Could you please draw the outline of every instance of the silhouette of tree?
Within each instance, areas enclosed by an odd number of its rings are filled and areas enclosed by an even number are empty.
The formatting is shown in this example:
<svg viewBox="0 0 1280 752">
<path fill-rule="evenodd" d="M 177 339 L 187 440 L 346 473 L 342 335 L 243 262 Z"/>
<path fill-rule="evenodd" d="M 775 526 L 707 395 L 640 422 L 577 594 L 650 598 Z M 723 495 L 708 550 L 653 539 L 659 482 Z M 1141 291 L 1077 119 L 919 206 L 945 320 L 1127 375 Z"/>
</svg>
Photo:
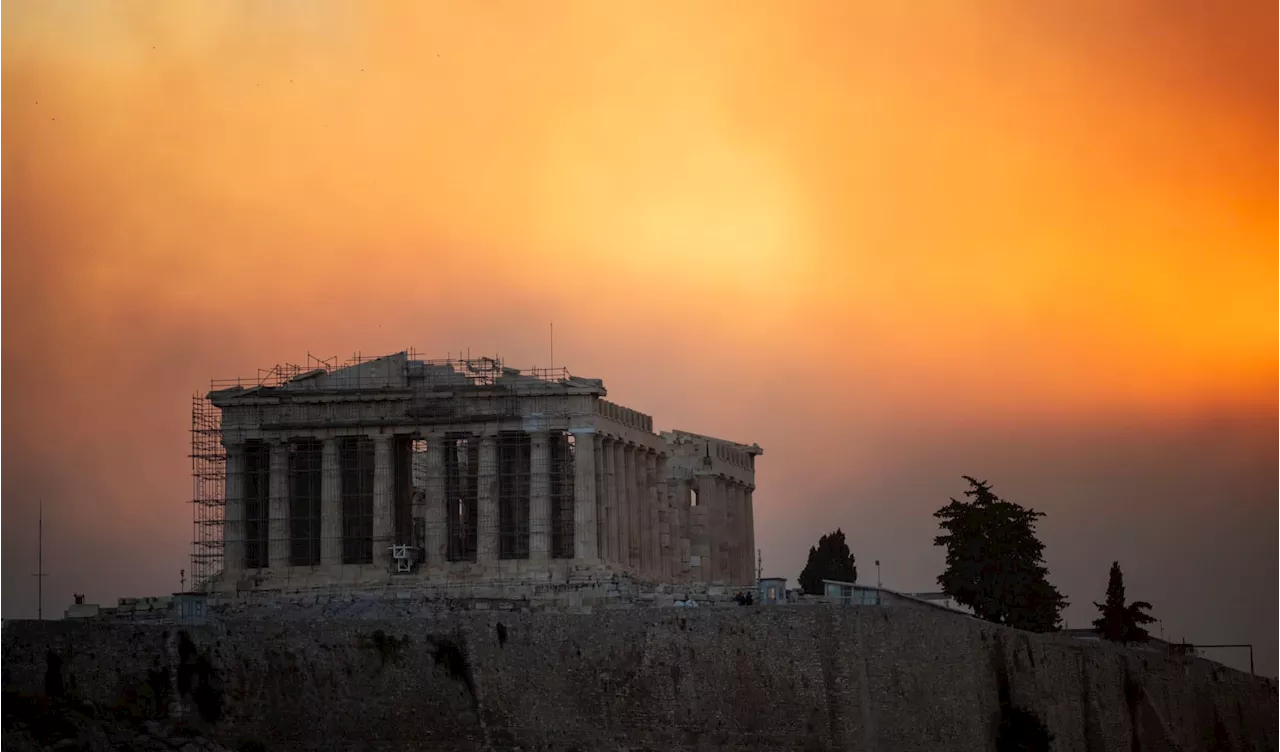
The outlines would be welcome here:
<svg viewBox="0 0 1280 752">
<path fill-rule="evenodd" d="M 1059 629 L 1061 611 L 1069 604 L 1048 579 L 1042 556 L 1044 545 L 1034 536 L 1035 521 L 1044 514 L 1001 499 L 993 493 L 989 483 L 963 475 L 971 488 L 963 493 L 973 501 L 964 502 L 951 499 L 949 504 L 935 513 L 944 534 L 935 538 L 935 545 L 946 548 L 946 568 L 938 581 L 943 590 L 958 602 L 972 608 L 978 618 L 1038 633 Z"/>
<path fill-rule="evenodd" d="M 1128 644 L 1145 642 L 1150 639 L 1150 634 L 1141 626 L 1156 621 L 1153 617 L 1144 612 L 1153 608 L 1150 603 L 1139 601 L 1129 604 L 1125 604 L 1125 590 L 1122 571 L 1117 560 L 1111 565 L 1105 603 L 1095 605 L 1101 613 L 1101 617 L 1093 622 L 1095 631 L 1106 640 Z"/>
<path fill-rule="evenodd" d="M 817 546 L 810 549 L 806 565 L 799 576 L 799 583 L 806 594 L 819 595 L 823 593 L 823 580 L 834 580 L 846 582 L 856 582 L 857 574 L 855 558 L 846 542 L 845 536 L 840 528 L 832 533 L 821 536 Z"/>
</svg>

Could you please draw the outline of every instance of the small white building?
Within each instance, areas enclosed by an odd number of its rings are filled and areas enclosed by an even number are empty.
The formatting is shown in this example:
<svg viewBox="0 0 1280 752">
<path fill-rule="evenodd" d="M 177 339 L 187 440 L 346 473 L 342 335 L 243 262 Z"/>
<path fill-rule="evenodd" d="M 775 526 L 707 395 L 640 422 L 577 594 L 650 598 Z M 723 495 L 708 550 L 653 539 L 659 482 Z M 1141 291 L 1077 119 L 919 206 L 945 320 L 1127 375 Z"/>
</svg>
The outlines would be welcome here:
<svg viewBox="0 0 1280 752">
<path fill-rule="evenodd" d="M 174 593 L 173 601 L 179 623 L 189 625 L 205 624 L 206 620 L 207 594 L 202 592 Z"/>
<path fill-rule="evenodd" d="M 892 607 L 909 606 L 940 609 L 952 612 L 958 615 L 973 615 L 960 607 L 953 608 L 935 600 L 873 586 L 866 586 L 850 582 L 823 580 L 823 594 L 822 599 L 829 603 L 842 605 L 879 606 Z"/>
<path fill-rule="evenodd" d="M 756 598 L 758 604 L 776 605 L 788 603 L 786 587 L 787 578 L 760 578 L 758 584 L 758 592 Z"/>
<path fill-rule="evenodd" d="M 69 619 L 74 619 L 93 618 L 98 616 L 100 611 L 100 605 L 84 603 L 82 596 L 77 596 L 75 602 L 66 609 L 64 613 L 64 618 Z"/>
</svg>

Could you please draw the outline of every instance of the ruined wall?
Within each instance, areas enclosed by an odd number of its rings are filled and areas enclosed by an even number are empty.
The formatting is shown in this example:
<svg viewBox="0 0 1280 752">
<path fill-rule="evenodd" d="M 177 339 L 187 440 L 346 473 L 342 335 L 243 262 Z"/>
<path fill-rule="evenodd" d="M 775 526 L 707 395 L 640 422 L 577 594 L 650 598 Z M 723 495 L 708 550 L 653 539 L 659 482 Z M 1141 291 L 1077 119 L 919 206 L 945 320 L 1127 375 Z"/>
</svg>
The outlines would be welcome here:
<svg viewBox="0 0 1280 752">
<path fill-rule="evenodd" d="M 190 641 L 172 627 L 30 622 L 7 622 L 2 630 L 4 688 L 37 692 L 62 689 L 100 703 L 152 702 L 164 712 L 206 716 L 209 736 L 232 745 L 247 736 L 272 749 L 709 749 L 994 750 L 1003 688 L 1010 705 L 1029 708 L 1056 734 L 1056 750 L 1275 750 L 1278 700 L 1272 683 L 1200 660 L 1131 653 L 1117 647 L 1028 635 L 944 613 L 869 607 L 777 607 L 631 610 L 580 614 L 477 612 L 436 619 L 280 623 L 239 620 L 189 630 Z"/>
</svg>

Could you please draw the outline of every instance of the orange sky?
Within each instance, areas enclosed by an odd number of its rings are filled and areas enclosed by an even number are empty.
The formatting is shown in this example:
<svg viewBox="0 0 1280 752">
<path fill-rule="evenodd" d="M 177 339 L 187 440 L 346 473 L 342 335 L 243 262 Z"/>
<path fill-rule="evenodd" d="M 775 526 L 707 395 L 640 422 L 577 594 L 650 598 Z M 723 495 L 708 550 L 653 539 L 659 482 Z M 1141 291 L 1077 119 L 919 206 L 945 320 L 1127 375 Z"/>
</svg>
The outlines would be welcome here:
<svg viewBox="0 0 1280 752">
<path fill-rule="evenodd" d="M 811 541 L 844 516 L 879 515 L 888 498 L 825 499 L 822 494 L 913 494 L 883 467 L 924 463 L 912 448 L 1024 433 L 1046 462 L 1071 453 L 1048 445 L 1075 430 L 1091 450 L 1138 425 L 1158 436 L 1192 435 L 1213 414 L 1256 423 L 1231 435 L 1274 483 L 1277 352 L 1275 4 L 1154 2 L 815 3 L 742 2 L 368 3 L 290 2 L 94 3 L 8 1 L 3 22 L 3 372 L 11 397 L 4 417 L 5 567 L 5 612 L 29 610 L 30 497 L 44 495 L 74 556 L 59 565 L 58 609 L 85 568 L 102 573 L 97 598 L 131 588 L 163 589 L 185 550 L 188 398 L 212 377 L 234 376 L 287 359 L 400 349 L 501 352 L 513 365 L 547 365 L 547 322 L 556 321 L 556 360 L 578 374 L 603 378 L 619 401 L 654 414 L 659 428 L 680 427 L 764 444 L 759 502 L 764 555 L 793 578 Z M 958 474 L 988 471 L 966 466 L 919 490 L 925 523 L 900 542 L 921 562 L 901 588 L 932 588 L 931 511 L 960 490 Z M 1273 527 L 1276 486 L 1249 487 L 1246 519 Z M 1081 582 L 1103 585 L 1107 562 L 1079 560 Z M 1117 506 L 1097 498 L 1060 500 L 1065 510 Z M 1274 607 L 1240 629 L 1276 628 Z M 977 463 L 1006 461 L 998 441 Z M 1276 572 L 1274 540 L 1257 549 Z M 1025 493 L 1054 498 L 1028 476 Z"/>
</svg>

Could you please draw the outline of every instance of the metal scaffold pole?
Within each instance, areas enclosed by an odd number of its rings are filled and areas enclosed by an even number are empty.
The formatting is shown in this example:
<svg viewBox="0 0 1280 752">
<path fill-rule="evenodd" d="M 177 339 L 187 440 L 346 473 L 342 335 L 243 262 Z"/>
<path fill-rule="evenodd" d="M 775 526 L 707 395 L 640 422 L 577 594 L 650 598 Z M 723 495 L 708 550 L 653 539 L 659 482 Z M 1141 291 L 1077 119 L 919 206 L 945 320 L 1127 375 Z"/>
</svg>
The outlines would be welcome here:
<svg viewBox="0 0 1280 752">
<path fill-rule="evenodd" d="M 37 620 L 43 620 L 43 579 L 48 576 L 43 569 L 43 503 L 41 498 L 38 504 L 38 536 L 37 571 L 32 576 L 37 578 Z"/>
</svg>

